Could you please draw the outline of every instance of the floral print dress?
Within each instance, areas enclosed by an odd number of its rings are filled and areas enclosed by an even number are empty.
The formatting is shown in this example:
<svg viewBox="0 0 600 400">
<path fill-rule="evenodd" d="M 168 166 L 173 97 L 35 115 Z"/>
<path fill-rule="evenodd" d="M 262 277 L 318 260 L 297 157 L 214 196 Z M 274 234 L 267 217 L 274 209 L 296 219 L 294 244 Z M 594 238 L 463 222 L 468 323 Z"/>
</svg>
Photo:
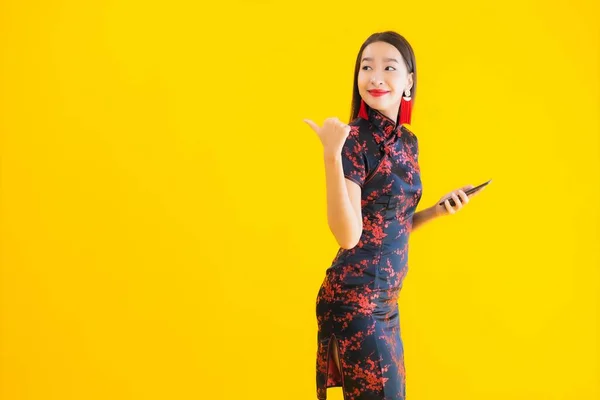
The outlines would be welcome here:
<svg viewBox="0 0 600 400">
<path fill-rule="evenodd" d="M 318 343 L 316 369 L 317 399 L 327 399 L 327 388 L 341 386 L 345 400 L 405 400 L 405 378 L 404 351 L 400 331 L 398 299 L 408 268 L 408 243 L 414 213 L 422 195 L 417 138 L 406 125 L 398 125 L 377 110 L 366 107 L 366 112 L 350 123 L 351 129 L 342 151 L 342 163 L 345 177 L 355 182 L 362 188 L 361 203 L 363 223 L 363 232 L 357 245 L 351 249 L 340 248 L 326 272 L 316 300 L 316 311 L 318 330 Z M 333 340 L 337 343 L 341 372 L 337 367 L 333 357 Z"/>
</svg>

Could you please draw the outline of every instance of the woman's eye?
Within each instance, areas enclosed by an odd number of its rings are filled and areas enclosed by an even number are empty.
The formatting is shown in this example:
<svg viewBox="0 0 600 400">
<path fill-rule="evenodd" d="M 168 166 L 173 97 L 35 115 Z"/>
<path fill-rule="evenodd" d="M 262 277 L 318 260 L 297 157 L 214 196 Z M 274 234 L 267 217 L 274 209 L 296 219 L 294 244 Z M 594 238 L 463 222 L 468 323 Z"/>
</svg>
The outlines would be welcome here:
<svg viewBox="0 0 600 400">
<path fill-rule="evenodd" d="M 363 70 L 367 70 L 367 69 L 372 67 L 369 66 L 363 66 L 362 68 Z M 388 68 L 392 68 L 390 69 L 394 71 L 397 69 L 393 68 L 395 67 L 390 66 L 386 67 L 386 71 L 387 69 Z"/>
</svg>

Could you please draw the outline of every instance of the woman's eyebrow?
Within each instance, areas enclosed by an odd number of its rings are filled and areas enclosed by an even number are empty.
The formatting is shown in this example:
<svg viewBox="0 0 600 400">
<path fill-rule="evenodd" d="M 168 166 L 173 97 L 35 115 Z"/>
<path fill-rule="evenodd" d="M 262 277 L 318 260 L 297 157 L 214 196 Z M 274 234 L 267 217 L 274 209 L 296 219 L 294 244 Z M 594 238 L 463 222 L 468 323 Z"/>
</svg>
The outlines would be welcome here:
<svg viewBox="0 0 600 400">
<path fill-rule="evenodd" d="M 398 63 L 398 61 L 396 59 L 392 58 L 384 58 L 383 60 L 384 62 L 388 62 L 392 61 Z M 366 57 L 362 59 L 361 62 L 368 61 L 373 61 L 373 58 L 369 57 Z"/>
</svg>

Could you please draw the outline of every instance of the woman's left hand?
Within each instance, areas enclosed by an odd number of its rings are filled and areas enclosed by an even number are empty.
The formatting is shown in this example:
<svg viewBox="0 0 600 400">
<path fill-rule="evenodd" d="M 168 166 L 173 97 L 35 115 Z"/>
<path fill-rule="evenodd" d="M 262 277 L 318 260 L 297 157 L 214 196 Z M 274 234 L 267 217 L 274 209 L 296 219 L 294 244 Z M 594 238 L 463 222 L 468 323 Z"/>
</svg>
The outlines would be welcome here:
<svg viewBox="0 0 600 400">
<path fill-rule="evenodd" d="M 481 192 L 481 188 L 468 196 L 467 196 L 464 191 L 474 187 L 473 185 L 467 185 L 463 187 L 446 194 L 439 199 L 434 206 L 436 216 L 452 215 L 460 210 L 468 203 L 471 198 Z M 455 206 L 450 205 L 450 199 L 454 199 Z M 444 200 L 445 200 L 442 205 L 438 204 Z"/>
</svg>

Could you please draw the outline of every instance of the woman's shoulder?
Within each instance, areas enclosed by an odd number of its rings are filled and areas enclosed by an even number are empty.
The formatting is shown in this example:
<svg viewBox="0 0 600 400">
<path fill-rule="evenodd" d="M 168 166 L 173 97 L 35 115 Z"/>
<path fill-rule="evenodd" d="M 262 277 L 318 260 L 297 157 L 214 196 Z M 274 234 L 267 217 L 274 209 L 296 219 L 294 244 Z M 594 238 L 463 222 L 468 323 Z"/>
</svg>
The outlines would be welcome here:
<svg viewBox="0 0 600 400">
<path fill-rule="evenodd" d="M 345 148 L 354 153 L 362 153 L 364 157 L 377 153 L 379 147 L 374 138 L 369 121 L 362 118 L 357 118 L 347 124 L 350 126 L 350 131 L 346 139 Z"/>
<path fill-rule="evenodd" d="M 369 125 L 369 121 L 359 117 L 358 117 L 347 124 L 352 128 L 349 135 L 355 137 L 353 138 L 359 139 L 366 140 L 372 137 Z"/>
<path fill-rule="evenodd" d="M 412 126 L 411 125 L 407 123 L 403 123 L 400 127 L 400 129 L 402 133 L 407 134 L 415 139 L 417 139 L 417 137 Z"/>
<path fill-rule="evenodd" d="M 372 132 L 372 126 L 370 126 L 370 122 L 362 118 L 358 117 L 352 121 L 347 125 L 351 127 L 350 135 L 356 138 L 369 139 L 373 137 Z M 413 127 L 408 123 L 402 123 L 400 127 L 400 131 L 413 137 L 416 138 Z"/>
<path fill-rule="evenodd" d="M 410 124 L 405 122 L 401 124 L 400 129 L 406 132 L 413 133 L 413 128 Z"/>
<path fill-rule="evenodd" d="M 357 117 L 347 124 L 350 126 L 366 126 L 367 123 L 368 125 L 368 121 L 363 118 L 359 117 Z"/>
</svg>

